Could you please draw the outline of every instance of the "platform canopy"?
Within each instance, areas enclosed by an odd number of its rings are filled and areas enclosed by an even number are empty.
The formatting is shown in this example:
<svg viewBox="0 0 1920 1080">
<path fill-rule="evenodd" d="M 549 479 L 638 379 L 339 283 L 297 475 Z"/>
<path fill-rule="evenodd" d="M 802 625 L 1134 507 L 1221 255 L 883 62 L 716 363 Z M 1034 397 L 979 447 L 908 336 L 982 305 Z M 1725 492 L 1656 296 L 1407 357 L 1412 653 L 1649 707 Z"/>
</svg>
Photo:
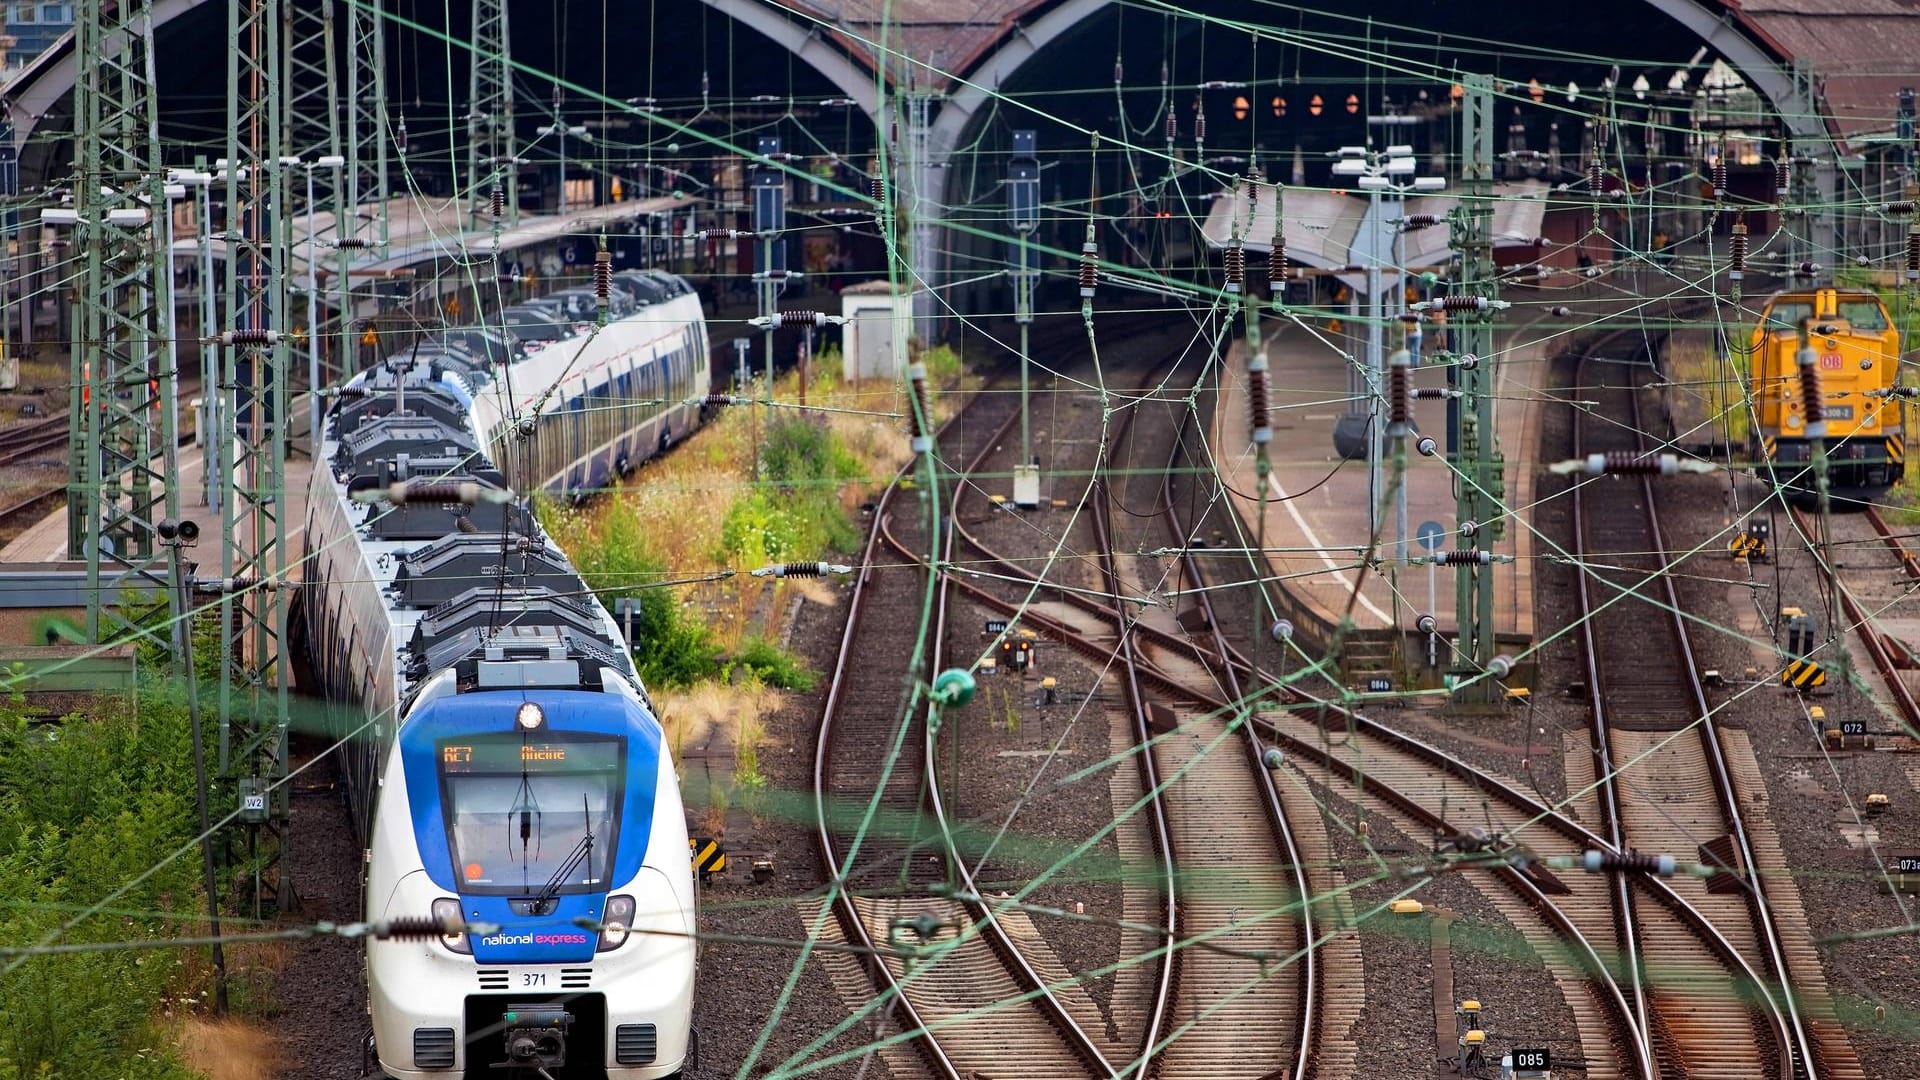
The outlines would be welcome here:
<svg viewBox="0 0 1920 1080">
<path fill-rule="evenodd" d="M 1317 269 L 1337 271 L 1366 264 L 1367 247 L 1360 233 L 1371 200 L 1365 192 L 1306 188 L 1284 189 L 1284 240 L 1289 261 Z M 1250 252 L 1268 253 L 1274 233 L 1274 216 L 1281 199 L 1277 185 L 1260 184 L 1250 221 L 1246 184 L 1216 195 L 1202 230 L 1206 241 L 1214 249 L 1228 246 L 1237 223 L 1244 247 Z M 1396 218 L 1427 214 L 1442 220 L 1441 225 L 1400 233 L 1394 264 L 1414 271 L 1443 265 L 1453 255 L 1444 218 L 1461 202 L 1457 194 L 1420 194 L 1406 199 L 1403 212 L 1384 208 L 1390 230 Z M 1539 244 L 1550 188 L 1543 180 L 1496 183 L 1493 225 L 1495 249 L 1532 248 Z M 1364 290 L 1364 271 L 1339 274 L 1350 287 Z"/>
</svg>

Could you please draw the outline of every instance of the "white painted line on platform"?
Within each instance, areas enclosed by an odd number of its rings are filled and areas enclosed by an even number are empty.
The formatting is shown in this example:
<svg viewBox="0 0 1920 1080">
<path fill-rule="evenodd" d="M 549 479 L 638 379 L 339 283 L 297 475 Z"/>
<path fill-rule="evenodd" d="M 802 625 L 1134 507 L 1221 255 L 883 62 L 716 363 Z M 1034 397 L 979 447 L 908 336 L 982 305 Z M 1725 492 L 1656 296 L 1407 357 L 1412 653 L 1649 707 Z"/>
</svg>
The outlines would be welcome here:
<svg viewBox="0 0 1920 1080">
<path fill-rule="evenodd" d="M 1303 534 L 1309 547 L 1315 549 L 1320 560 L 1336 581 L 1350 592 L 1356 588 L 1348 575 L 1328 554 L 1320 539 L 1296 507 L 1275 474 L 1269 474 L 1268 484 L 1276 499 L 1284 507 Z M 1395 625 L 1394 619 L 1374 602 L 1361 590 L 1358 596 L 1358 603 L 1390 628 Z"/>
</svg>

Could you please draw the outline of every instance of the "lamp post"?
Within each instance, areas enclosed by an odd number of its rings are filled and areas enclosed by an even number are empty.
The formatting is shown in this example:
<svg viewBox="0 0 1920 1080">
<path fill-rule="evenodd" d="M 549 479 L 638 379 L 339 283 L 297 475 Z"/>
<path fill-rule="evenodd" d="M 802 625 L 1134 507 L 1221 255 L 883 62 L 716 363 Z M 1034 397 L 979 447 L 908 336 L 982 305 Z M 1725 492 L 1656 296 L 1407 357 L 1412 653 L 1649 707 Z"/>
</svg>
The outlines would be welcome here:
<svg viewBox="0 0 1920 1080">
<path fill-rule="evenodd" d="M 1033 265 L 1032 236 L 1039 224 L 1040 167 L 1037 158 L 1037 136 L 1034 130 L 1015 130 L 1007 178 L 1008 204 L 1014 230 L 1019 235 L 1014 244 L 1015 321 L 1020 334 L 1020 376 L 1021 454 L 1014 471 L 1013 503 L 1023 509 L 1037 509 L 1040 488 L 1038 467 L 1032 452 L 1029 401 L 1030 351 L 1029 332 L 1033 317 L 1033 292 L 1038 273 Z"/>
<path fill-rule="evenodd" d="M 314 172 L 318 167 L 338 171 L 346 165 L 345 157 L 338 155 L 325 155 L 303 164 L 306 178 L 307 242 L 307 283 L 308 325 L 307 344 L 309 375 L 310 454 L 317 456 L 319 452 L 321 421 L 321 369 L 319 353 L 320 325 L 320 305 L 317 279 L 318 237 L 314 223 L 315 207 Z M 344 235 L 336 200 L 334 228 L 336 239 Z"/>
<path fill-rule="evenodd" d="M 593 139 L 587 128 L 583 125 L 568 126 L 557 122 L 555 124 L 543 126 L 536 130 L 541 137 L 552 135 L 558 137 L 559 175 L 559 187 L 556 213 L 564 214 L 567 206 L 566 175 L 566 141 L 569 136 L 591 143 Z"/>
<path fill-rule="evenodd" d="M 1368 469 L 1368 522 L 1370 534 L 1377 534 L 1385 433 L 1379 414 L 1385 382 L 1384 325 L 1386 314 L 1382 268 L 1395 263 L 1391 240 L 1384 230 L 1382 194 L 1390 195 L 1396 204 L 1409 193 L 1441 191 L 1447 185 L 1443 177 L 1415 176 L 1417 165 L 1411 145 L 1392 145 L 1381 151 L 1352 146 L 1339 148 L 1331 170 L 1335 176 L 1350 177 L 1370 196 L 1366 217 L 1350 261 L 1365 266 L 1367 302 L 1367 342 L 1365 375 L 1356 377 L 1346 422 L 1350 433 L 1354 417 L 1365 416 Z M 1403 520 L 1396 543 L 1399 561 L 1407 560 Z M 1368 401 L 1367 413 L 1357 413 L 1357 401 Z M 1404 487 L 1399 494 L 1404 519 Z M 1397 269 L 1393 275 L 1396 289 L 1400 278 Z"/>
<path fill-rule="evenodd" d="M 213 512 L 218 511 L 221 486 L 217 461 L 216 444 L 220 428 L 218 420 L 218 356 L 213 271 L 211 191 L 216 180 L 224 181 L 226 161 L 222 159 L 216 163 L 217 172 L 195 169 L 173 170 L 170 180 L 199 192 L 197 242 L 200 270 L 200 326 L 199 330 L 201 381 L 204 415 L 195 418 L 202 449 L 205 505 Z"/>
</svg>

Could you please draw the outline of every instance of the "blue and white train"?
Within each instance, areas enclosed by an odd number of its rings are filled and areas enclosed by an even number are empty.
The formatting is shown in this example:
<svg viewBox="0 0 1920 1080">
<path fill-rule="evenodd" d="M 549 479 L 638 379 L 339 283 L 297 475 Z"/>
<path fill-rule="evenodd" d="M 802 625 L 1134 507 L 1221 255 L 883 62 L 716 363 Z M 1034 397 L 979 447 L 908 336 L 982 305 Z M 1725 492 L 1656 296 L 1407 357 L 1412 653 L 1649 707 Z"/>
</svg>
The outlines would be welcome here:
<svg viewBox="0 0 1920 1080">
<path fill-rule="evenodd" d="M 445 925 L 487 924 L 498 932 L 415 941 L 369 941 L 365 955 L 374 1052 L 382 1072 L 399 1080 L 542 1075 L 648 1080 L 679 1075 L 689 1059 L 695 959 L 695 897 L 679 783 L 660 725 L 614 620 L 520 501 L 361 501 L 353 493 L 429 484 L 578 495 L 658 451 L 694 426 L 708 375 L 705 332 L 698 300 L 677 277 L 629 281 L 620 316 L 595 330 L 564 322 L 559 337 L 530 321 L 520 340 L 452 332 L 353 378 L 327 413 L 309 495 L 298 619 L 308 667 L 336 712 L 355 821 L 366 847 L 365 918 L 435 917 Z"/>
</svg>

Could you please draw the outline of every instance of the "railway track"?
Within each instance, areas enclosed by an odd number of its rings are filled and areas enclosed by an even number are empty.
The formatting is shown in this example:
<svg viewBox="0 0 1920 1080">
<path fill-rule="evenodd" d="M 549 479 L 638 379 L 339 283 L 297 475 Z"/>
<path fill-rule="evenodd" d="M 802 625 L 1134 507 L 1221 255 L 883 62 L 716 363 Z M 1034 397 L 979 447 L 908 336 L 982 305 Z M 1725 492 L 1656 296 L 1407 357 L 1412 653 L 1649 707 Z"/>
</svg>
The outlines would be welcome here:
<svg viewBox="0 0 1920 1080">
<path fill-rule="evenodd" d="M 930 728 L 924 698 L 912 696 L 943 660 L 951 575 L 929 573 L 935 544 L 950 557 L 953 533 L 930 534 L 925 507 L 908 507 L 903 484 L 916 466 L 911 462 L 876 504 L 821 722 L 814 775 L 818 844 L 834 889 L 834 930 L 868 955 L 864 975 L 911 1037 L 933 1075 L 951 1080 L 1002 1074 L 1013 1063 L 1023 1077 L 1115 1077 L 1118 1069 L 1054 993 L 1062 973 L 1027 956 L 1023 913 L 985 901 L 966 859 L 957 852 L 935 761 L 937 732 Z M 969 476 L 1003 438 L 1017 416 L 1017 399 L 1005 393 L 983 394 L 941 429 L 937 451 Z M 903 648 L 901 624 L 877 610 L 904 595 L 928 606 L 930 634 L 924 653 Z M 919 500 L 953 497 L 951 488 L 914 488 Z M 880 559 L 882 548 L 906 556 L 898 563 Z"/>
<path fill-rule="evenodd" d="M 68 441 L 67 414 L 14 425 L 0 430 L 0 465 L 16 464 L 29 458 L 66 445 Z"/>
<path fill-rule="evenodd" d="M 1793 1008 L 1769 996 L 1773 973 L 1784 968 L 1796 982 L 1819 962 L 1803 932 L 1782 946 L 1739 894 L 1682 895 L 1688 884 L 1651 879 L 1629 883 L 1576 873 L 1563 879 L 1545 870 L 1538 858 L 1638 847 L 1663 850 L 1649 817 L 1621 814 L 1619 835 L 1604 836 L 1517 789 L 1516 784 L 1296 686 L 1255 724 L 1262 735 L 1289 749 L 1301 774 L 1335 787 L 1362 787 L 1414 835 L 1429 829 L 1443 841 L 1465 845 L 1518 843 L 1529 857 L 1494 860 L 1479 869 L 1506 884 L 1487 893 L 1547 963 L 1574 1013 L 1588 1076 L 1859 1075 L 1837 1026 L 1817 1017 L 1808 1036 Z M 967 577 L 948 575 L 949 585 L 991 609 L 1011 614 L 1098 662 L 1126 645 L 1142 713 L 1150 692 L 1225 715 L 1254 680 L 1270 681 L 1230 639 L 1204 591 L 1199 633 L 1173 632 L 1141 618 L 1119 633 L 1112 607 L 1075 588 L 1054 589 L 1055 601 L 1027 606 Z M 1690 758 L 1669 745 L 1647 756 L 1672 783 L 1655 792 L 1667 814 L 1718 812 L 1726 792 L 1753 805 L 1766 797 L 1756 772 L 1732 766 L 1702 743 Z M 1356 1017 L 1359 1005 L 1350 992 L 1333 999 L 1309 976 L 1288 1009 L 1262 1011 L 1267 1026 L 1275 1015 L 1300 1015 L 1304 1022 L 1288 1033 L 1295 1076 L 1336 1074 L 1318 1070 L 1331 1056 L 1313 1044 L 1312 1009 Z M 962 526 L 954 532 L 996 576 L 1039 584 L 1021 560 L 1000 557 Z M 1152 756 L 1176 787 L 1189 775 L 1205 781 L 1175 737 L 1160 734 Z M 1742 864 L 1784 875 L 1777 839 L 1761 828 L 1759 841 L 1741 832 Z M 1176 539 L 1193 534 L 1175 511 L 1177 471 L 1168 469 L 1162 516 Z M 1620 735 L 1611 731 L 1607 759 L 1646 748 L 1636 739 L 1661 737 L 1658 732 Z M 1111 537 L 1103 537 L 1105 592 L 1128 596 L 1114 564 Z M 1288 884 L 1297 896 L 1330 889 L 1329 867 Z M 1744 991 L 1762 1004 L 1725 1025 L 1718 1001 L 1737 1002 Z M 1702 1041 L 1700 1028 L 1718 1025 L 1745 1037 L 1748 1047 Z M 1176 860 L 1188 857 L 1180 841 L 1181 800 L 1173 798 L 1169 831 Z M 880 528 L 875 539 L 924 565 L 925 554 Z M 1186 592 L 1207 581 L 1189 552 L 1181 568 Z M 1258 783 L 1238 790 L 1233 805 L 1267 801 Z M 1181 937 L 1192 936 L 1197 913 L 1183 902 L 1178 913 Z M 1717 1002 L 1687 978 L 1702 971 L 1722 993 Z M 1176 971 L 1175 1002 L 1200 988 Z M 1583 806 L 1599 822 L 1602 785 Z M 1174 1009 L 1174 1032 L 1182 1037 L 1200 1029 L 1180 1027 L 1187 1010 Z M 1460 798 L 1464 784 L 1480 801 L 1464 813 Z M 1716 917 L 1746 928 L 1730 936 L 1717 930 Z M 1651 942 L 1641 936 L 1650 917 L 1662 927 Z M 1302 845 L 1295 843 L 1286 864 L 1300 870 Z M 1351 919 L 1340 905 L 1306 909 Z M 1218 800 L 1196 800 L 1194 809 L 1213 804 L 1211 821 L 1220 817 Z M 1156 1065 L 1168 1069 L 1177 1037 Z M 1195 714 L 1175 714 L 1174 732 Z M 1797 895 L 1784 906 L 1798 918 Z M 1245 768 L 1242 781 L 1264 774 Z M 1705 912 L 1714 903 L 1734 910 Z"/>
<path fill-rule="evenodd" d="M 1789 507 L 1800 534 L 1825 547 L 1825 558 L 1833 571 L 1839 608 L 1887 692 L 1887 698 L 1909 731 L 1920 731 L 1920 694 L 1916 690 L 1910 649 L 1880 627 L 1880 617 L 1901 602 L 1910 600 L 1920 585 L 1920 558 L 1910 551 L 1876 508 L 1869 506 L 1861 513 L 1829 513 L 1823 520 L 1798 507 Z"/>
<path fill-rule="evenodd" d="M 1442 837 L 1465 838 L 1479 831 L 1485 807 L 1466 825 L 1448 819 L 1449 798 L 1457 809 L 1462 780 L 1479 790 L 1497 789 L 1505 802 L 1498 823 L 1503 832 L 1537 831 L 1543 817 L 1553 826 L 1541 840 L 1541 853 L 1573 855 L 1605 843 L 1566 819 L 1448 755 L 1354 716 L 1361 728 L 1333 748 L 1314 719 L 1279 711 L 1264 720 L 1263 731 L 1309 763 L 1319 777 L 1360 784 L 1377 793 L 1389 760 L 1395 765 L 1385 796 L 1418 834 L 1432 828 Z M 1615 1041 L 1639 1047 L 1621 992 L 1591 940 L 1605 941 L 1608 905 L 1599 885 L 1576 880 L 1571 887 L 1536 869 L 1522 870 L 1498 862 L 1492 871 L 1506 880 L 1516 896 L 1504 906 L 1517 925 L 1534 924 L 1528 936 L 1543 957 L 1561 960 L 1555 971 L 1580 1022 L 1582 1046 L 1590 1077 L 1627 1075 L 1616 1063 Z M 1239 680 L 1257 677 L 1243 655 L 1215 631 L 1211 645 L 1186 633 L 1172 633 L 1144 620 L 1133 622 L 1129 638 L 1143 646 L 1129 665 L 1139 681 L 1219 716 L 1235 715 L 1228 702 L 1240 696 Z M 1305 974 L 1300 990 L 1282 1011 L 1265 1010 L 1266 1026 L 1276 1014 L 1301 1017 L 1287 1038 L 1300 1040 L 1289 1065 L 1295 1075 L 1342 1076 L 1340 1060 L 1351 1063 L 1351 1047 L 1316 1045 L 1315 1008 L 1356 1022 L 1364 1002 L 1357 981 L 1349 977 L 1331 991 L 1324 976 Z M 990 608 L 1020 616 L 1096 661 L 1108 659 L 1116 648 L 1110 624 L 1104 639 L 1092 637 L 1113 614 L 1108 606 L 1077 590 L 1062 589 L 1044 613 L 962 580 L 957 585 Z M 962 536 L 1000 577 L 1038 583 L 1022 561 L 1000 557 L 962 529 Z M 1319 883 L 1306 878 L 1297 843 L 1289 865 L 1298 873 L 1293 889 L 1330 891 L 1334 869 L 1322 863 Z M 1591 894 L 1583 911 L 1565 912 L 1548 895 L 1584 890 Z M 1161 491 L 1167 526 L 1177 539 L 1191 534 L 1173 511 L 1171 495 Z M 1357 943 L 1335 936 L 1336 953 L 1358 964 Z M 1205 583 L 1189 554 L 1183 569 L 1187 586 Z M 1330 901 L 1317 907 L 1353 925 L 1343 903 Z M 1344 711 L 1320 708 L 1320 723 L 1343 725 Z M 1206 599 L 1203 624 L 1214 629 L 1221 625 Z M 1173 830 L 1175 855 L 1186 868 L 1177 821 Z M 1237 805 L 1263 801 L 1242 791 Z M 1162 757 L 1161 748 L 1177 740 L 1161 737 L 1154 757 Z M 1651 1061 L 1643 1047 L 1628 1059 Z M 1110 553 L 1114 545 L 1102 538 L 1098 549 Z M 1271 778 L 1247 769 L 1265 785 Z M 1318 812 L 1309 801 L 1298 812 Z M 1194 933 L 1191 923 L 1184 923 L 1183 937 Z M 1639 1075 L 1656 1075 L 1650 1066 L 1638 1070 Z M 1121 592 L 1110 577 L 1107 592 Z M 1221 815 L 1216 803 L 1209 825 Z M 1250 758 L 1259 744 L 1249 740 Z"/>
<path fill-rule="evenodd" d="M 1599 817 L 1613 847 L 1667 853 L 1721 867 L 1714 878 L 1682 877 L 1667 885 L 1682 906 L 1649 895 L 1646 875 L 1612 875 L 1617 940 L 1635 989 L 1635 1019 L 1664 1062 L 1694 1077 L 1858 1075 L 1839 1028 L 1810 1026 L 1794 986 L 1821 974 L 1809 942 L 1791 964 L 1784 940 L 1804 938 L 1804 925 L 1782 927 L 1770 894 L 1792 889 L 1791 879 L 1769 880 L 1751 871 L 1760 864 L 1742 809 L 1742 796 L 1755 797 L 1753 778 L 1737 786 L 1697 669 L 1672 576 L 1651 478 L 1643 474 L 1586 478 L 1572 489 L 1575 553 L 1583 563 L 1578 586 Z M 1627 462 L 1650 454 L 1638 409 L 1641 365 L 1611 366 L 1591 359 L 1582 362 L 1577 382 L 1600 403 L 1576 413 L 1574 455 L 1607 454 Z"/>
<path fill-rule="evenodd" d="M 1188 948 L 1175 953 L 1175 1026 L 1158 1060 L 1162 1077 L 1306 1077 L 1314 1063 L 1322 976 L 1310 884 L 1290 819 L 1261 756 L 1264 749 L 1240 710 L 1168 710 L 1146 694 L 1139 674 L 1146 643 L 1135 644 L 1135 626 L 1159 613 L 1132 613 L 1113 606 L 1111 612 L 1128 704 L 1165 797 L 1165 825 L 1178 875 L 1177 938 L 1231 947 L 1238 952 Z M 1122 435 L 1134 460 L 1152 462 L 1154 438 L 1176 447 L 1187 420 L 1185 388 L 1170 402 L 1138 397 Z M 1091 522 L 1108 595 L 1134 595 L 1161 582 L 1135 580 L 1121 569 L 1110 494 L 1103 484 L 1092 503 Z M 1238 702 L 1242 690 L 1231 666 L 1209 667 L 1194 641 L 1172 650 L 1156 635 L 1163 656 L 1158 666 Z M 1155 506 L 1162 487 L 1130 472 L 1120 493 L 1122 505 Z M 1249 958 L 1257 954 L 1279 958 L 1277 965 Z M 1212 621 L 1203 593 L 1198 611 Z"/>
<path fill-rule="evenodd" d="M 1165 654 L 1151 665 L 1140 654 L 1133 617 L 1080 592 L 1080 603 L 1041 603 L 1022 618 L 1104 664 L 1126 691 L 1126 726 L 1131 732 L 1151 853 L 1158 878 L 1132 884 L 1158 903 L 1165 932 L 1152 946 L 1162 955 L 1137 1011 L 1114 1005 L 1138 1024 L 1111 1059 L 1084 1047 L 1066 1007 L 1037 1009 L 1094 1075 L 1114 1075 L 1116 1063 L 1170 1077 L 1306 1077 L 1311 1066 L 1319 957 L 1308 947 L 1314 938 L 1305 862 L 1286 829 L 1286 813 L 1260 760 L 1261 745 L 1245 726 L 1191 713 L 1177 718 L 1178 731 L 1164 732 L 1166 684 L 1186 680 L 1202 693 L 1217 691 L 1220 682 L 1189 641 L 1162 629 L 1148 635 Z M 1003 967 L 1017 973 L 1011 984 L 992 965 L 969 965 L 974 1007 L 997 999 L 1048 962 L 1020 957 L 1020 944 L 1010 935 L 994 942 Z M 1099 578 L 1110 595 L 1123 591 L 1103 489 L 1097 488 L 1083 519 L 1099 557 Z M 949 543 L 957 539 L 1002 565 L 1010 565 L 964 526 L 963 502 L 979 498 L 976 486 L 957 484 Z M 876 534 L 896 553 L 924 564 L 926 545 L 916 544 L 894 515 L 877 523 Z M 946 576 L 974 599 L 1005 611 L 1021 606 L 956 575 Z M 979 472 L 1008 430 L 1003 424 L 962 467 L 967 475 Z M 938 768 L 929 770 L 927 789 L 936 820 L 945 823 Z M 1007 911 L 968 912 L 974 925 L 996 927 Z M 1111 433 L 1114 444 L 1134 436 L 1135 409 Z M 1072 1074 L 1071 1064 L 1046 1058 L 1055 1074 Z M 916 1002 L 916 1013 L 938 1027 L 941 1020 Z M 963 895 L 978 895 L 971 880 L 960 883 Z M 1039 1075 L 1039 1062 L 1023 1066 L 1022 1075 Z M 1054 982 L 1078 977 L 1053 970 Z M 951 1061 L 964 1051 L 941 1051 Z"/>
<path fill-rule="evenodd" d="M 933 639 L 924 652 L 903 648 L 901 624 L 874 610 L 903 593 L 932 606 L 930 627 L 936 638 L 944 622 L 946 589 L 917 562 L 890 563 L 877 558 L 884 540 L 930 556 L 933 537 L 919 508 L 907 507 L 898 480 L 877 501 L 821 723 L 815 767 L 817 838 L 833 889 L 838 929 L 845 939 L 868 953 L 866 974 L 915 1043 L 933 1075 L 951 1080 L 992 1073 L 1016 1060 L 1028 1076 L 1060 1079 L 1112 1075 L 1097 1052 L 1011 945 L 1003 927 L 976 903 L 933 897 L 937 888 L 950 885 L 960 896 L 978 895 L 969 883 L 948 877 L 965 873 L 965 861 L 954 857 L 931 787 L 930 740 L 924 701 L 911 688 L 927 680 L 942 642 Z M 1000 430 L 1004 421 L 973 410 L 1010 409 L 1006 395 L 986 395 L 942 431 L 949 452 L 958 440 Z"/>
</svg>

